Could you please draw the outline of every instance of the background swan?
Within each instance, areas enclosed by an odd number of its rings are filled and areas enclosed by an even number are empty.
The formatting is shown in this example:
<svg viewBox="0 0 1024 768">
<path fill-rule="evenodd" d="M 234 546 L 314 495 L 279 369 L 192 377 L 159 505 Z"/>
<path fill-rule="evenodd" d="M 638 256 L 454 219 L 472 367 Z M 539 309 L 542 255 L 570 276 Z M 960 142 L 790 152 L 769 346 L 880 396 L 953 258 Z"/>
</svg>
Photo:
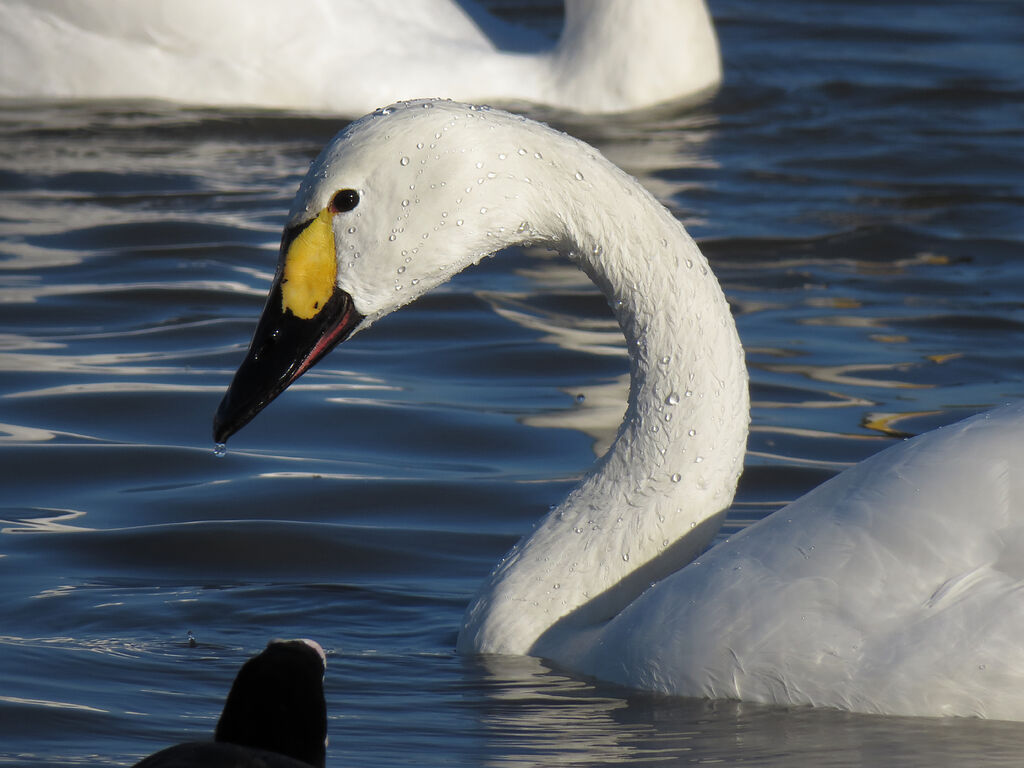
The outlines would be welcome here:
<svg viewBox="0 0 1024 768">
<path fill-rule="evenodd" d="M 708 541 L 735 490 L 746 444 L 748 397 L 743 352 L 725 299 L 702 254 L 680 224 L 637 183 L 578 140 L 508 113 L 443 102 L 415 102 L 392 106 L 352 124 L 324 149 L 299 187 L 284 236 L 279 270 L 251 346 L 216 415 L 214 437 L 224 441 L 336 343 L 509 244 L 542 242 L 565 251 L 608 296 L 630 349 L 632 384 L 626 415 L 612 448 L 577 488 L 501 561 L 470 605 L 458 642 L 459 651 L 543 656 L 577 673 L 665 693 L 837 707 L 867 712 L 1024 718 L 1024 627 L 1021 507 L 1024 407 L 1000 410 L 897 446 L 859 465 L 692 562 Z"/>
<path fill-rule="evenodd" d="M 0 97 L 155 98 L 193 104 L 273 107 L 329 111 L 355 116 L 397 99 L 427 95 L 479 101 L 525 101 L 590 113 L 627 111 L 710 92 L 721 82 L 721 69 L 716 35 L 703 0 L 567 0 L 565 27 L 556 46 L 536 53 L 506 52 L 502 46 L 539 49 L 549 45 L 536 33 L 502 22 L 470 3 L 464 8 L 451 0 L 421 0 L 397 3 L 384 0 L 253 0 L 242 7 L 229 0 L 4 0 L 0 5 Z"/>
</svg>

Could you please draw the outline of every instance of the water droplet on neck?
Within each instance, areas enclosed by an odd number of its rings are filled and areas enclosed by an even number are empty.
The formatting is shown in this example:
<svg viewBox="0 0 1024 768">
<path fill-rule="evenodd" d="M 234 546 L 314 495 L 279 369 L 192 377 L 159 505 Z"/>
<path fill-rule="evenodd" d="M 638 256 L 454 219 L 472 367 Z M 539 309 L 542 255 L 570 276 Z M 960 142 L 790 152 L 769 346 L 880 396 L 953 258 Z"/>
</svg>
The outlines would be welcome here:
<svg viewBox="0 0 1024 768">
<path fill-rule="evenodd" d="M 226 443 L 222 442 L 217 442 L 214 446 L 213 451 L 213 455 L 219 458 L 225 457 L 227 451 L 226 447 Z"/>
<path fill-rule="evenodd" d="M 410 161 L 408 157 L 403 155 L 400 159 L 400 163 L 403 167 L 408 165 Z"/>
</svg>

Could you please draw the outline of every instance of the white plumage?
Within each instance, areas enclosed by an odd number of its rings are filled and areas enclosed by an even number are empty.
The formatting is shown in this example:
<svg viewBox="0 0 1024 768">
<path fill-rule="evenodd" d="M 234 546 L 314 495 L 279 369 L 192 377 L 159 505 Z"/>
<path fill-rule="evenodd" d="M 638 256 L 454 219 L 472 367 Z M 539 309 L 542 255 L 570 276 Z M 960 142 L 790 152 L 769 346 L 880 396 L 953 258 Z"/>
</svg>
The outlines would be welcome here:
<svg viewBox="0 0 1024 768">
<path fill-rule="evenodd" d="M 358 190 L 358 206 L 330 216 L 338 285 L 363 319 L 357 331 L 480 259 L 512 244 L 543 243 L 567 253 L 607 295 L 626 338 L 633 380 L 626 415 L 615 442 L 586 479 L 499 563 L 467 610 L 458 645 L 461 652 L 539 655 L 570 671 L 653 691 L 906 715 L 967 715 L 1024 720 L 1024 446 L 1024 404 L 1006 407 L 894 446 L 703 554 L 732 498 L 744 457 L 749 407 L 743 353 L 725 297 L 698 248 L 680 224 L 637 183 L 584 143 L 512 114 L 443 102 L 398 104 L 354 123 L 324 149 L 300 187 L 288 223 L 294 233 L 322 218 L 338 190 Z"/>
<path fill-rule="evenodd" d="M 720 84 L 721 68 L 716 36 L 704 0 L 567 0 L 564 31 L 554 48 L 536 33 L 489 16 L 470 2 L 449 0 L 217 0 L 3 0 L 0 4 L 0 96 L 24 98 L 154 98 L 199 105 L 276 107 L 359 115 L 396 99 L 427 96 L 479 101 L 529 102 L 589 113 L 626 111 L 707 94 Z"/>
</svg>

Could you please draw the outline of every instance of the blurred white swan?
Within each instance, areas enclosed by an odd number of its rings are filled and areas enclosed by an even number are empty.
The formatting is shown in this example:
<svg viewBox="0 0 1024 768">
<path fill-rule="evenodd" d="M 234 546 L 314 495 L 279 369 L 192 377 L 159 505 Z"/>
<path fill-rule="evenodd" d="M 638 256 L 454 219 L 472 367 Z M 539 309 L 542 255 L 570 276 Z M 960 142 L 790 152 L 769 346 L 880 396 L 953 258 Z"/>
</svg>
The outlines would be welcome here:
<svg viewBox="0 0 1024 768">
<path fill-rule="evenodd" d="M 631 388 L 626 414 L 613 445 L 576 489 L 500 562 L 469 606 L 457 645 L 461 652 L 541 655 L 566 670 L 656 692 L 909 715 L 967 715 L 1024 720 L 1024 405 L 1006 407 L 895 446 L 845 472 L 799 500 L 702 554 L 732 499 L 744 459 L 749 407 L 744 356 L 728 304 L 703 255 L 680 224 L 635 181 L 580 141 L 509 113 L 444 102 L 412 102 L 389 107 L 348 126 L 314 161 L 295 198 L 282 244 L 279 270 L 249 352 L 216 413 L 214 438 L 223 442 L 337 343 L 486 256 L 514 244 L 543 243 L 567 253 L 607 295 L 623 332 L 631 359 Z"/>
<path fill-rule="evenodd" d="M 589 113 L 620 112 L 713 92 L 722 78 L 716 35 L 703 0 L 567 0 L 565 26 L 554 49 L 535 32 L 503 22 L 464 0 L 465 9 L 453 0 L 212 0 L 1 0 L 0 5 L 0 96 L 59 98 L 153 98 L 200 105 L 278 107 L 358 115 L 401 98 L 429 96 L 509 103 L 522 101 Z M 503 51 L 502 45 L 535 50 L 531 53 Z"/>
</svg>

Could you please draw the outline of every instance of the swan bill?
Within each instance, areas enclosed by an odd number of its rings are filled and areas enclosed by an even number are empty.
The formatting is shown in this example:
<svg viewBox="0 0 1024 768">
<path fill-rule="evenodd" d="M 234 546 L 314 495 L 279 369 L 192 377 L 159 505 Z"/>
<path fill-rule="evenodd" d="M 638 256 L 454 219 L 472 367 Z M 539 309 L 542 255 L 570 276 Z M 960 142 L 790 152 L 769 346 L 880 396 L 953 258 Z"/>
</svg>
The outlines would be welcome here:
<svg viewBox="0 0 1024 768">
<path fill-rule="evenodd" d="M 284 311 L 291 311 L 298 319 L 312 319 L 329 300 L 336 287 L 337 265 L 330 210 L 325 208 L 312 221 L 294 230 L 286 232 L 280 269 L 281 304 Z"/>
<path fill-rule="evenodd" d="M 286 231 L 282 241 L 280 263 L 265 306 L 248 350 L 217 410 L 213 424 L 214 442 L 223 443 L 250 421 L 276 397 L 339 343 L 350 336 L 364 318 L 354 307 L 351 296 L 334 284 L 334 249 L 328 221 L 321 215 L 304 225 Z M 300 290 L 296 285 L 301 281 L 306 284 Z M 324 264 L 328 256 L 331 262 L 330 268 Z"/>
</svg>

